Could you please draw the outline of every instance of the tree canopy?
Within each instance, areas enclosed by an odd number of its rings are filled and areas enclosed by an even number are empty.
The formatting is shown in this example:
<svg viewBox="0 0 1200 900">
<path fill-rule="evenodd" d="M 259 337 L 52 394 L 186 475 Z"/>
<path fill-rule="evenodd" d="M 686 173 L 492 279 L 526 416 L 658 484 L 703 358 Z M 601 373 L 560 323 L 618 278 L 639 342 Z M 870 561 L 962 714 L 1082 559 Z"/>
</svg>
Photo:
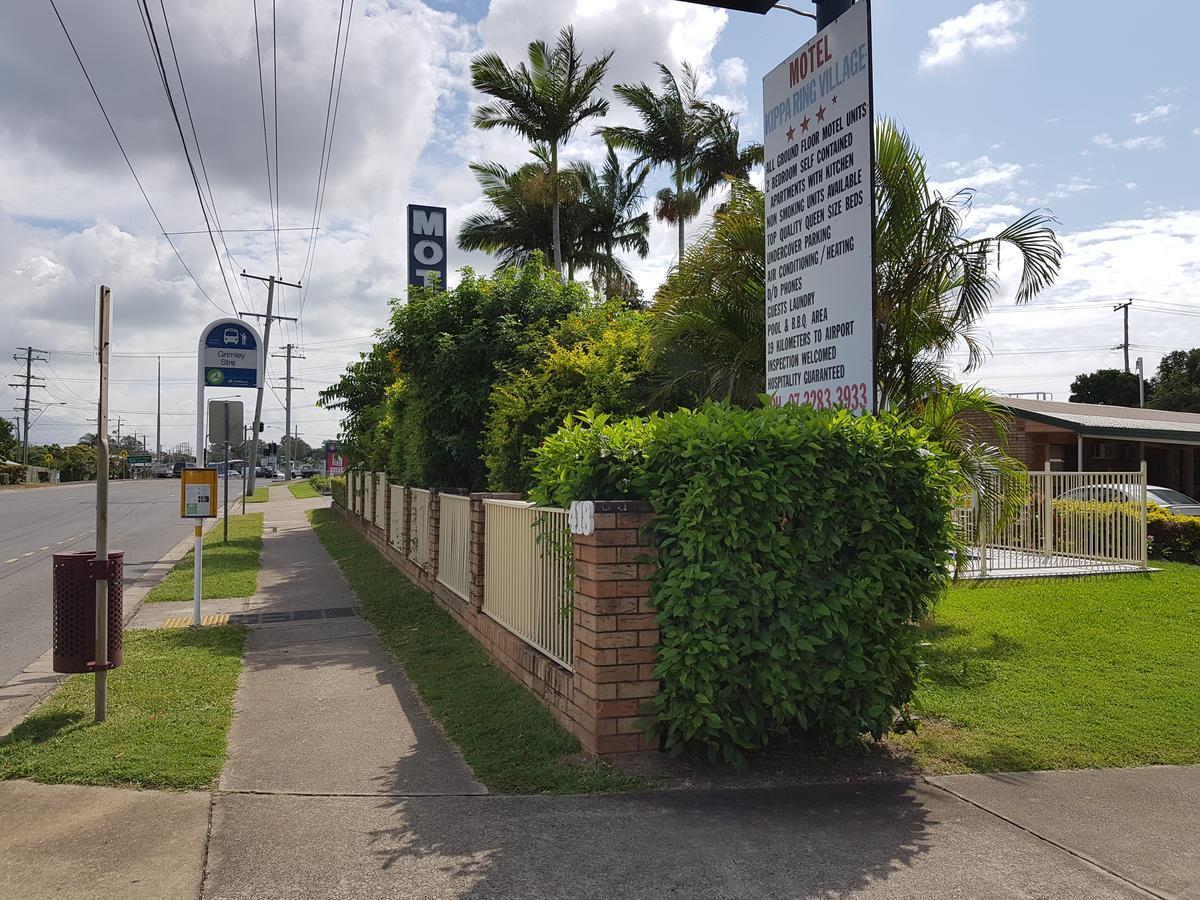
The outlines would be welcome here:
<svg viewBox="0 0 1200 900">
<path fill-rule="evenodd" d="M 1159 409 L 1186 412 L 1200 413 L 1200 347 L 1187 350 L 1172 351 L 1164 356 L 1149 387 L 1151 398 L 1146 405 Z"/>
<path fill-rule="evenodd" d="M 1071 385 L 1070 402 L 1136 407 L 1139 403 L 1139 387 L 1137 375 L 1118 369 L 1101 369 L 1091 373 L 1083 373 L 1075 377 Z"/>
</svg>

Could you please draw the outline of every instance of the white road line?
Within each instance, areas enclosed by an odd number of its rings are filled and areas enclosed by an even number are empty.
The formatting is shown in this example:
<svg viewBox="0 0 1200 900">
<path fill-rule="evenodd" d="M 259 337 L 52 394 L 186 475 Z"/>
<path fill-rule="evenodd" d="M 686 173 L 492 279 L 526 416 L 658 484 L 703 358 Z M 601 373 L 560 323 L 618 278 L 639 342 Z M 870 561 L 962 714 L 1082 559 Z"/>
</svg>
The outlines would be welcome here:
<svg viewBox="0 0 1200 900">
<path fill-rule="evenodd" d="M 12 558 L 14 559 L 9 559 L 5 561 L 7 565 L 8 564 L 14 563 L 20 560 L 18 559 L 20 558 Z"/>
<path fill-rule="evenodd" d="M 36 551 L 32 552 L 29 552 L 22 555 L 23 557 L 27 557 L 32 556 L 34 555 Z"/>
<path fill-rule="evenodd" d="M 50 549 L 49 546 L 44 546 L 40 548 L 39 547 L 39 551 L 44 551 Z"/>
</svg>

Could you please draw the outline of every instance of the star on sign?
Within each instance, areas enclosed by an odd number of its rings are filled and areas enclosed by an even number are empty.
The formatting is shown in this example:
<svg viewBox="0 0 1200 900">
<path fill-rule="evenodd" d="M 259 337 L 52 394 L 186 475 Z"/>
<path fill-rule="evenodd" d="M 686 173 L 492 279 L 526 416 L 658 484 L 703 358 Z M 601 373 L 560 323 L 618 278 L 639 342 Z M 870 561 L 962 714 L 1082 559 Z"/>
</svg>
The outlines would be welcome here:
<svg viewBox="0 0 1200 900">
<path fill-rule="evenodd" d="M 809 130 L 810 120 L 807 116 L 801 121 L 801 127 L 803 132 L 807 132 Z"/>
<path fill-rule="evenodd" d="M 826 108 L 822 105 L 817 112 L 816 117 L 817 122 L 823 122 L 825 117 Z"/>
<path fill-rule="evenodd" d="M 837 101 L 837 95 L 833 95 L 831 101 L 831 105 L 836 105 Z"/>
<path fill-rule="evenodd" d="M 794 138 L 794 133 L 795 131 L 794 126 L 790 126 L 786 133 L 788 141 L 791 142 Z"/>
</svg>

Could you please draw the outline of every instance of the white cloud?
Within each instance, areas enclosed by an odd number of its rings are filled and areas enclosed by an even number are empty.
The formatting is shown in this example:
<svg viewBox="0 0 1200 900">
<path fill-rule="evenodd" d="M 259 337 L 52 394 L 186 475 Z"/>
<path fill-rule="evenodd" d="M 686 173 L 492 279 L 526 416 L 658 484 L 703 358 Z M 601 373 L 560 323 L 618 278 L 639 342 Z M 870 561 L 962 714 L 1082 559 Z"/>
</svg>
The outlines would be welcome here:
<svg viewBox="0 0 1200 900">
<path fill-rule="evenodd" d="M 389 298 L 404 294 L 404 205 L 413 201 L 445 204 L 452 228 L 482 206 L 467 160 L 524 161 L 528 149 L 518 137 L 470 128 L 469 58 L 485 46 L 516 62 L 532 36 L 553 40 L 560 26 L 574 23 L 585 58 L 616 47 L 607 83 L 656 80 L 655 59 L 677 71 L 685 60 L 698 68 L 712 94 L 747 109 L 748 66 L 741 58 L 714 58 L 714 48 L 729 17 L 721 10 L 661 0 L 495 0 L 479 25 L 416 0 L 373 0 L 355 7 L 321 232 L 302 325 L 278 324 L 271 343 L 304 342 L 308 359 L 295 365 L 305 390 L 293 417 L 306 441 L 335 436 L 339 416 L 312 407 L 316 396 L 387 322 Z M 18 4 L 0 29 L 0 309 L 8 342 L 56 349 L 51 363 L 66 381 L 49 380 L 53 391 L 73 405 L 49 411 L 32 431 L 35 440 L 75 440 L 93 414 L 92 311 L 97 283 L 111 283 L 117 304 L 114 345 L 118 352 L 166 353 L 163 364 L 164 445 L 191 440 L 195 358 L 184 358 L 203 324 L 217 316 L 159 233 L 117 151 L 54 18 L 35 5 Z M 253 32 L 242 0 L 209 0 L 204 4 L 167 4 L 205 161 L 226 230 L 269 225 Z M 75 2 L 62 10 L 123 142 L 167 229 L 191 230 L 204 224 L 137 15 L 131 8 Z M 307 226 L 311 215 L 338 7 L 321 0 L 297 0 L 279 7 L 280 214 L 284 225 Z M 120 356 L 114 362 L 113 404 L 139 432 L 154 427 L 154 359 Z M 230 306 L 206 233 L 177 238 L 180 251 L 204 289 L 227 311 Z M 267 233 L 228 234 L 237 271 L 276 272 L 274 239 Z M 654 223 L 648 260 L 630 260 L 648 293 L 657 286 L 675 255 L 673 229 Z M 280 269 L 286 278 L 298 278 L 308 249 L 303 231 L 280 234 Z M 567 147 L 566 159 L 600 159 L 602 145 L 585 125 Z M 263 308 L 264 287 L 242 283 L 227 270 L 236 304 Z M 494 262 L 483 254 L 463 254 L 451 245 L 451 271 L 469 263 L 489 272 Z M 277 440 L 284 416 L 275 396 L 266 393 L 267 434 Z M 300 301 L 296 291 L 279 290 L 275 299 L 283 314 L 296 315 Z M 633 121 L 624 106 L 615 103 L 607 123 Z M 743 116 L 743 129 L 753 137 L 758 116 Z"/>
<path fill-rule="evenodd" d="M 986 322 L 995 356 L 969 377 L 999 391 L 1049 391 L 1059 400 L 1066 400 L 1075 374 L 1120 363 L 1119 351 L 1043 352 L 1054 348 L 1093 347 L 1115 344 L 1120 336 L 1120 320 L 1112 311 L 1112 300 L 1124 297 L 1165 299 L 1191 296 L 1200 274 L 1200 210 L 1165 211 L 1145 218 L 1115 220 L 1087 230 L 1059 232 L 1064 250 L 1062 271 L 1055 286 L 1027 306 L 1015 307 L 1010 293 L 999 296 Z M 1134 342 L 1165 349 L 1136 351 L 1145 357 L 1148 371 L 1153 371 L 1165 351 L 1200 346 L 1200 318 L 1165 315 L 1135 302 L 1130 334 Z"/>
<path fill-rule="evenodd" d="M 1025 34 L 1018 29 L 1028 14 L 1028 5 L 1022 0 L 995 0 L 976 4 L 963 15 L 945 20 L 928 31 L 929 43 L 920 53 L 919 68 L 926 71 L 958 64 L 970 53 L 1014 50 L 1025 38 Z"/>
<path fill-rule="evenodd" d="M 1093 136 L 1093 143 L 1099 146 L 1112 149 L 1141 150 L 1160 150 L 1166 147 L 1165 139 L 1160 136 L 1146 136 L 1131 138 L 1123 140 L 1116 140 L 1106 132 Z"/>
<path fill-rule="evenodd" d="M 1129 190 L 1136 190 L 1138 186 L 1136 182 L 1125 182 L 1124 187 Z"/>
<path fill-rule="evenodd" d="M 1137 112 L 1132 114 L 1132 118 L 1135 124 L 1140 125 L 1167 117 L 1178 110 L 1178 106 L 1170 103 L 1157 105 L 1144 112 Z"/>
<path fill-rule="evenodd" d="M 1192 134 L 1196 136 L 1200 136 L 1200 127 L 1197 127 L 1192 130 Z"/>
<path fill-rule="evenodd" d="M 1087 179 L 1077 175 L 1071 178 L 1067 183 L 1061 183 L 1057 185 L 1055 190 L 1048 195 L 1053 199 L 1062 199 L 1080 193 L 1097 190 L 1098 186 Z"/>
<path fill-rule="evenodd" d="M 942 181 L 934 181 L 931 186 L 945 196 L 950 196 L 964 189 L 977 189 L 1008 187 L 1014 183 L 1023 170 L 1021 164 L 996 162 L 985 155 L 968 162 L 951 162 L 944 165 L 956 177 Z"/>
</svg>

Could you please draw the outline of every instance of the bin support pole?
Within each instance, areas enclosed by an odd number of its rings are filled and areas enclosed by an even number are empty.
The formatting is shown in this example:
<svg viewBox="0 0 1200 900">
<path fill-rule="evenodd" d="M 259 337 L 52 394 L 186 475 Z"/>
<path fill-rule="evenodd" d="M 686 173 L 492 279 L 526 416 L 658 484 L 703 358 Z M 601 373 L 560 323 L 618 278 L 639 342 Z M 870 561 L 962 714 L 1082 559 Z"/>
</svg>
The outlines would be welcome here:
<svg viewBox="0 0 1200 900">
<path fill-rule="evenodd" d="M 96 514 L 95 597 L 95 721 L 98 725 L 106 720 L 107 706 L 108 622 L 108 551 L 107 544 L 109 455 L 107 443 L 110 327 L 111 323 L 111 292 L 107 286 L 101 286 L 99 298 L 99 382 L 96 450 L 97 454 Z"/>
</svg>

